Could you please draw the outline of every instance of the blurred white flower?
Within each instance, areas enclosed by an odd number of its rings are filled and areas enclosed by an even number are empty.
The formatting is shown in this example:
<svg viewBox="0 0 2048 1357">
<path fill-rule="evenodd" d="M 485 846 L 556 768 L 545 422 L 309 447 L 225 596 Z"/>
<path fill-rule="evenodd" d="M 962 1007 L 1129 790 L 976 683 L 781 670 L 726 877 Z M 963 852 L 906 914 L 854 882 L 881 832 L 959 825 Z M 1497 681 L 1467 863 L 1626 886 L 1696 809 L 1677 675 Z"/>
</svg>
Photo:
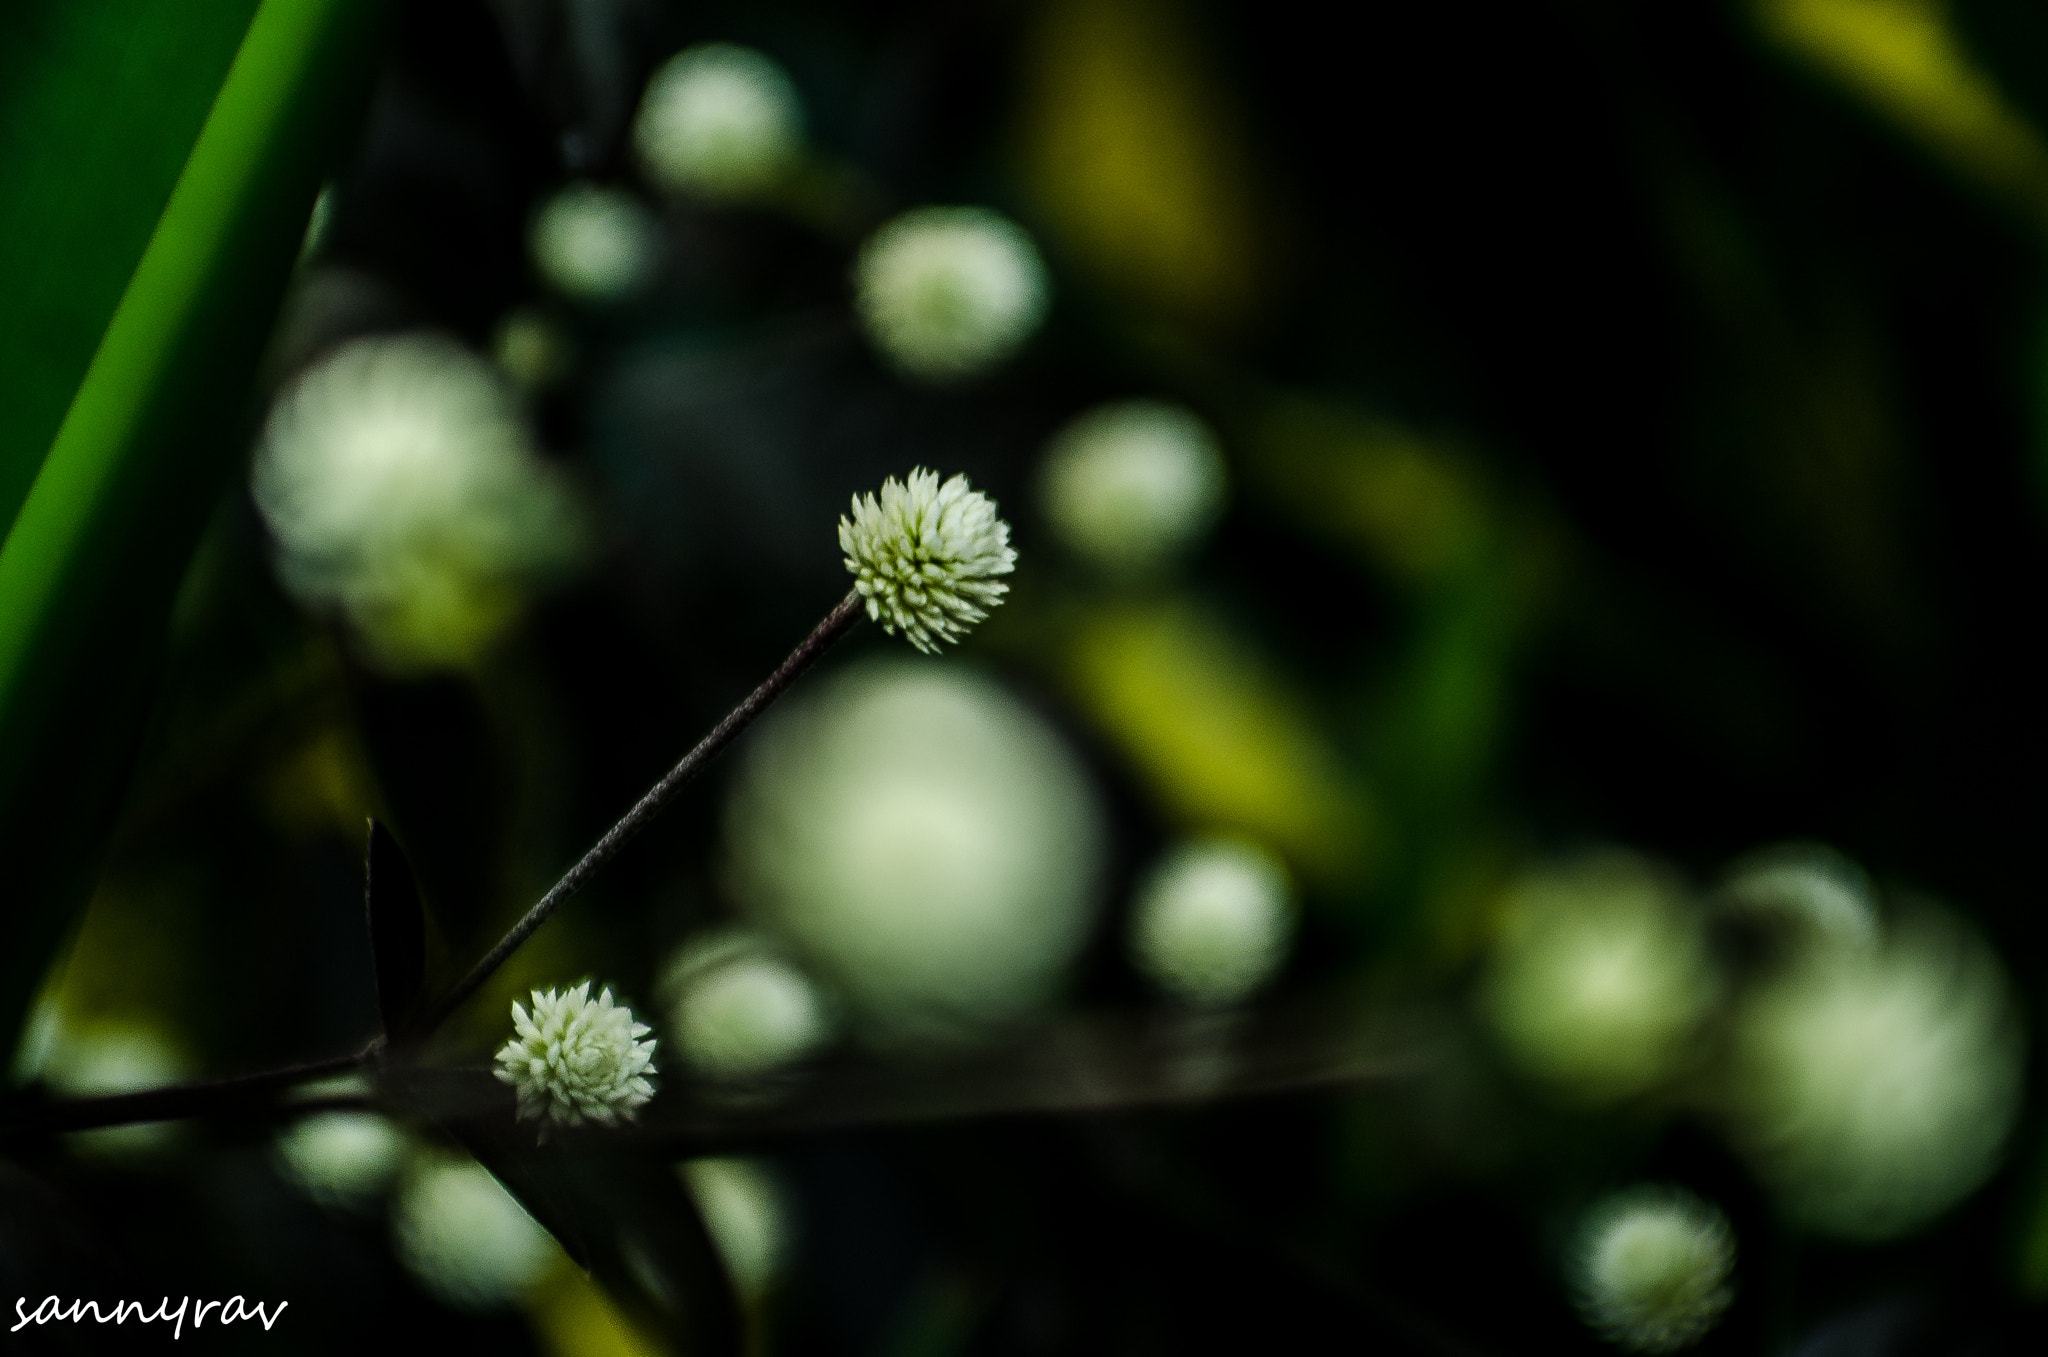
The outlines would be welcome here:
<svg viewBox="0 0 2048 1357">
<path fill-rule="evenodd" d="M 1524 875 L 1509 888 L 1483 981 L 1481 1000 L 1503 1047 L 1524 1070 L 1562 1093 L 1593 1103 L 1646 1093 L 1678 1072 L 1693 1053 L 1696 1037 L 1716 1002 L 1718 985 L 1699 912 L 1681 888 L 1656 866 L 1628 854 L 1606 853 Z"/>
<path fill-rule="evenodd" d="M 785 937 L 847 996 L 873 1036 L 928 1040 L 963 1039 L 1028 1013 L 1053 996 L 1089 924 L 1103 850 L 1100 805 L 1086 772 L 1055 730 L 997 685 L 959 667 L 900 660 L 856 666 L 779 705 L 752 735 L 728 805 L 726 829 L 733 891 L 755 920 Z"/>
<path fill-rule="evenodd" d="M 1733 1298 L 1734 1235 L 1724 1214 L 1716 1207 L 1679 1188 L 1642 1187 L 1615 1194 L 1593 1208 L 1582 1226 L 1574 1263 L 1576 1299 L 1584 1320 L 1605 1338 L 1632 1351 L 1651 1353 L 1673 1352 L 1692 1345 L 1716 1324 Z"/>
<path fill-rule="evenodd" d="M 295 379 L 273 405 L 252 469 L 252 493 L 275 539 L 280 577 L 302 603 L 341 609 L 376 660 L 396 670 L 457 667 L 473 661 L 516 615 L 523 587 L 573 560 L 581 537 L 574 507 L 558 477 L 537 455 L 516 405 L 488 363 L 443 337 L 417 334 L 360 339 L 340 347 Z"/>
<path fill-rule="evenodd" d="M 1874 947 L 1880 938 L 1880 926 L 1874 893 L 1866 873 L 1852 860 L 1825 845 L 1792 843 L 1763 850 L 1736 864 L 1717 894 L 1725 917 L 1763 931 L 1795 952 L 1820 947 Z"/>
<path fill-rule="evenodd" d="M 536 214 L 529 235 L 530 248 L 541 276 L 556 290 L 569 297 L 591 302 L 617 301 L 642 287 L 653 274 L 661 252 L 661 231 L 651 212 L 637 199 L 623 191 L 585 183 L 572 183 L 555 194 Z"/>
<path fill-rule="evenodd" d="M 1008 545 L 1009 529 L 988 497 L 971 489 L 964 475 L 955 474 L 941 485 L 935 472 L 915 468 L 904 483 L 887 477 L 880 493 L 854 496 L 851 519 L 840 518 L 838 541 L 870 615 L 891 635 L 901 632 L 919 651 L 935 652 L 947 641 L 958 641 L 999 603 L 1009 587 L 999 577 L 1012 572 L 1017 553 Z"/>
<path fill-rule="evenodd" d="M 788 1195 L 770 1167 L 762 1160 L 736 1157 L 712 1157 L 689 1160 L 680 1166 L 680 1173 L 693 1198 L 737 1292 L 747 1301 L 757 1301 L 768 1292 L 782 1265 L 793 1235 Z"/>
<path fill-rule="evenodd" d="M 1152 400 L 1130 400 L 1096 407 L 1075 419 L 1057 434 L 1048 449 L 1040 472 L 1039 499 L 1045 518 L 1065 547 L 1097 568 L 1115 574 L 1142 575 L 1172 563 L 1208 532 L 1222 512 L 1225 496 L 1225 466 L 1215 434 L 1194 413 L 1180 406 Z"/>
<path fill-rule="evenodd" d="M 546 1272 L 556 1255 L 552 1239 L 486 1169 L 471 1161 L 425 1155 L 407 1171 L 393 1205 L 393 1231 L 397 1254 L 410 1271 L 440 1300 L 464 1309 L 487 1309 L 511 1303 Z"/>
<path fill-rule="evenodd" d="M 511 1005 L 515 1036 L 497 1052 L 495 1076 L 516 1089 L 519 1119 L 545 1119 L 546 1124 L 580 1125 L 586 1120 L 609 1126 L 632 1117 L 652 1096 L 654 1039 L 641 1040 L 651 1029 L 635 1021 L 629 1008 L 614 1003 L 608 987 L 592 1000 L 588 980 L 573 989 L 532 991 L 532 1013 L 516 1001 Z"/>
<path fill-rule="evenodd" d="M 675 54 L 653 74 L 633 127 L 634 143 L 650 180 L 670 192 L 691 193 L 713 200 L 747 198 L 771 187 L 793 167 L 803 147 L 802 106 L 794 84 L 780 65 L 756 50 L 728 43 L 704 43 Z"/>
<path fill-rule="evenodd" d="M 923 381 L 948 382 L 981 373 L 1006 359 L 1038 329 L 1049 307 L 1049 279 L 1035 245 L 1024 229 L 992 210 L 976 207 L 925 207 L 906 212 L 882 226 L 863 246 L 854 269 L 857 310 L 870 338 L 903 375 Z"/>
<path fill-rule="evenodd" d="M 1198 1006 L 1225 1006 L 1243 1001 L 1268 981 L 1284 962 L 1294 923 L 1289 880 L 1284 866 L 1267 851 L 1242 839 L 1218 838 L 1183 842 L 1165 855 L 1139 887 L 1131 924 L 1131 944 L 1136 963 L 1159 987 L 1179 1000 Z"/>
<path fill-rule="evenodd" d="M 1730 1050 L 1729 1110 L 1739 1142 L 1790 1218 L 1818 1232 L 1863 1241 L 1895 1238 L 1927 1222 L 1982 1183 L 1993 1172 L 2018 1113 L 2022 1089 L 2023 1035 L 2003 969 L 1987 944 L 1959 920 L 1930 910 L 1909 914 L 1875 947 L 1844 947 L 1815 954 L 1747 995 L 1737 1014 Z"/>
<path fill-rule="evenodd" d="M 407 1136 L 388 1119 L 375 1113 L 337 1110 L 305 1116 L 278 1134 L 274 1148 L 285 1174 L 311 1197 L 325 1205 L 358 1206 L 381 1193 L 398 1171 L 407 1149 Z"/>
<path fill-rule="evenodd" d="M 662 986 L 668 1004 L 673 1048 L 698 1072 L 717 1078 L 746 1079 L 770 1073 L 814 1054 L 831 1037 L 831 1020 L 821 997 L 809 978 L 760 935 L 742 930 L 724 930 L 688 944 L 669 963 Z"/>
</svg>

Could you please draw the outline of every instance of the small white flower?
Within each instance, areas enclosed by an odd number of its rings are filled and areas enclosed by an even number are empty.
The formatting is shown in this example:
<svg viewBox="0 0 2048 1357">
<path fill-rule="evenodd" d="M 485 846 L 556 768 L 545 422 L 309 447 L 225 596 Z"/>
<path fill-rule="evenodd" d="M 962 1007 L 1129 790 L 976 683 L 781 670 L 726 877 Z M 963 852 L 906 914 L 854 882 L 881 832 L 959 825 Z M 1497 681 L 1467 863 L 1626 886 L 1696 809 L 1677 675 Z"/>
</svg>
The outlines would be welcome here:
<svg viewBox="0 0 2048 1357">
<path fill-rule="evenodd" d="M 1227 476 L 1216 436 L 1198 416 L 1181 406 L 1150 400 L 1129 400 L 1099 406 L 1079 416 L 1057 434 L 1048 449 L 1039 480 L 1039 499 L 1048 523 L 1067 549 L 1104 572 L 1128 576 L 1152 573 L 1181 557 L 1212 527 L 1224 508 Z"/>
<path fill-rule="evenodd" d="M 1611 1342 L 1638 1353 L 1674 1352 L 1693 1344 L 1715 1325 L 1732 1300 L 1731 1275 L 1736 1247 L 1726 1216 L 1716 1207 L 1678 1188 L 1644 1187 L 1618 1193 L 1595 1206 L 1582 1228 L 1575 1270 L 1578 1306 L 1587 1323 Z"/>
<path fill-rule="evenodd" d="M 741 929 L 703 936 L 680 950 L 667 966 L 662 986 L 670 1014 L 670 1031 L 685 1060 L 698 1071 L 716 1078 L 748 1079 L 765 1075 L 815 1054 L 831 1036 L 831 1016 L 814 983 L 762 936 Z"/>
<path fill-rule="evenodd" d="M 851 519 L 839 520 L 839 543 L 870 615 L 891 634 L 901 631 L 920 651 L 937 652 L 942 642 L 959 640 L 999 602 L 1009 587 L 998 578 L 1013 571 L 1017 553 L 1009 546 L 1009 529 L 988 497 L 971 489 L 964 475 L 954 475 L 941 486 L 936 472 L 917 468 L 904 483 L 888 477 L 879 495 L 854 496 Z"/>
<path fill-rule="evenodd" d="M 407 1145 L 405 1134 L 387 1118 L 369 1112 L 333 1111 L 308 1116 L 278 1136 L 274 1150 L 287 1175 L 319 1203 L 352 1207 L 376 1196 L 399 1170 Z"/>
<path fill-rule="evenodd" d="M 906 212 L 881 227 L 863 246 L 854 270 L 857 310 L 869 336 L 900 372 L 916 380 L 940 383 L 966 378 L 996 365 L 1017 350 L 1041 324 L 1049 307 L 1049 284 L 1044 264 L 1029 235 L 1017 224 L 989 209 L 974 207 L 925 207 Z"/>
<path fill-rule="evenodd" d="M 1187 842 L 1170 851 L 1150 873 L 1138 892 L 1132 920 L 1131 943 L 1137 965 L 1161 988 L 1181 1001 L 1204 1008 L 1240 1003 L 1271 978 L 1285 960 L 1294 920 L 1286 868 L 1267 851 L 1242 840 L 1223 838 Z"/>
<path fill-rule="evenodd" d="M 653 274 L 661 252 L 660 230 L 648 209 L 630 194 L 588 183 L 572 183 L 553 196 L 536 215 L 528 238 L 535 264 L 548 283 L 567 296 L 591 302 L 614 302 L 641 288 Z"/>
<path fill-rule="evenodd" d="M 549 1124 L 579 1125 L 587 1119 L 607 1126 L 632 1117 L 652 1096 L 654 1039 L 641 1040 L 650 1029 L 634 1020 L 629 1008 L 614 1003 L 608 987 L 592 1001 L 587 980 L 573 989 L 532 991 L 532 1014 L 515 1001 L 511 1008 L 516 1034 L 497 1054 L 496 1077 L 517 1089 L 520 1119 L 545 1118 Z"/>
<path fill-rule="evenodd" d="M 665 62 L 650 80 L 633 131 L 636 148 L 650 179 L 667 190 L 727 200 L 752 196 L 772 186 L 795 163 L 802 146 L 802 109 L 797 90 L 782 67 L 759 51 L 729 43 L 706 43 L 686 49 Z"/>
</svg>

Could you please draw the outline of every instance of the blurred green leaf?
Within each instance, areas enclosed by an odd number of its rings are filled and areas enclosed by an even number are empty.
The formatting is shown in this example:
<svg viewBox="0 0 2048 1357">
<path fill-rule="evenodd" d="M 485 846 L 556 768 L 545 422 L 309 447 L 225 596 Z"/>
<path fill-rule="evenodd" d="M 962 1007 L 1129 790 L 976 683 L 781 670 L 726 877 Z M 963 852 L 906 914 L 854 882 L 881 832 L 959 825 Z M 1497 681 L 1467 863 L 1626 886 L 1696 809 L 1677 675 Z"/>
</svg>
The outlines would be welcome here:
<svg viewBox="0 0 2048 1357">
<path fill-rule="evenodd" d="M 349 126 L 366 90 L 381 4 L 342 0 L 270 0 L 256 14 L 38 476 L 0 552 L 0 851 L 11 871 L 8 909 L 0 925 L 0 1034 L 13 1041 L 23 1010 L 87 889 L 124 786 L 180 575 L 247 435 L 254 374 L 296 258 L 308 214 L 337 135 Z"/>
<path fill-rule="evenodd" d="M 9 322 L 0 335 L 0 523 L 13 521 L 178 177 L 256 6 L 255 0 L 22 0 L 0 9 L 0 294 L 8 298 Z"/>
</svg>

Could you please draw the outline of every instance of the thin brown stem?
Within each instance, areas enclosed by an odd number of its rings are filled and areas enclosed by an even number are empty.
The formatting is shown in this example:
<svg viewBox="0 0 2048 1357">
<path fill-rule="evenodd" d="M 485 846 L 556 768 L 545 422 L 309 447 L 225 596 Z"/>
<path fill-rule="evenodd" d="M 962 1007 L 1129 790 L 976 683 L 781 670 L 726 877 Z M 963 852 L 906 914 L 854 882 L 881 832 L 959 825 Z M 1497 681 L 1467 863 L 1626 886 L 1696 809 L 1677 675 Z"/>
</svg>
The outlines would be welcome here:
<svg viewBox="0 0 2048 1357">
<path fill-rule="evenodd" d="M 423 1022 L 405 1035 L 413 1042 L 427 1035 L 461 1007 L 544 921 L 660 812 L 684 783 L 721 752 L 861 618 L 864 605 L 859 592 L 851 590 L 784 662 L 655 784 L 513 927 L 432 1009 Z M 43 1106 L 0 1126 L 0 1139 L 28 1133 L 70 1131 L 215 1114 L 237 1105 L 256 1104 L 297 1083 L 383 1063 L 389 1047 L 381 1036 L 360 1053 L 249 1074 L 137 1092 L 64 1101 Z"/>
<path fill-rule="evenodd" d="M 218 1113 L 232 1106 L 262 1103 L 287 1088 L 309 1080 L 352 1072 L 364 1064 L 366 1057 L 360 1053 L 247 1074 L 133 1092 L 59 1102 L 41 1107 L 0 1134 L 9 1136 L 31 1130 L 38 1132 L 78 1131 L 118 1125 L 165 1121 Z"/>
<path fill-rule="evenodd" d="M 470 999 L 551 914 L 601 868 L 611 861 L 629 840 L 655 818 L 682 785 L 720 753 L 861 618 L 864 605 L 859 591 L 850 591 L 783 663 L 705 736 L 622 817 L 597 842 L 430 1011 L 417 1034 L 430 1033 Z"/>
</svg>

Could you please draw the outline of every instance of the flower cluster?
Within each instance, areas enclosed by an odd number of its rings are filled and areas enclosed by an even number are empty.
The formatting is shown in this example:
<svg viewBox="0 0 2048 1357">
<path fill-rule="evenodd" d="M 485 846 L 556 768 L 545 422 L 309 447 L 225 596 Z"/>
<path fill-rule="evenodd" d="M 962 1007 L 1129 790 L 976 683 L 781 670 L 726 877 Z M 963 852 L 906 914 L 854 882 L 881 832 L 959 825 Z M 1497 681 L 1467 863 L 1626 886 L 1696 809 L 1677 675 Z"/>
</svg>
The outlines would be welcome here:
<svg viewBox="0 0 2048 1357">
<path fill-rule="evenodd" d="M 1720 1209 L 1681 1189 L 1650 1186 L 1617 1193 L 1594 1208 L 1583 1227 L 1577 1263 L 1578 1306 L 1587 1322 L 1607 1339 L 1629 1350 L 1650 1353 L 1673 1352 L 1693 1344 L 1716 1324 L 1732 1300 L 1731 1276 L 1735 1250 L 1732 1229 Z"/>
<path fill-rule="evenodd" d="M 631 1117 L 652 1095 L 654 1039 L 641 1040 L 651 1029 L 636 1021 L 627 1006 L 615 1004 L 608 988 L 592 1001 L 587 980 L 573 989 L 532 991 L 532 1013 L 515 1001 L 511 1009 L 516 1034 L 497 1054 L 496 1078 L 516 1088 L 520 1119 L 545 1118 L 549 1124 L 579 1125 L 587 1119 L 607 1126 Z"/>
<path fill-rule="evenodd" d="M 1017 553 L 1009 546 L 1009 526 L 997 515 L 994 503 L 957 474 L 941 484 L 935 471 L 916 469 L 905 483 L 889 477 L 879 494 L 854 497 L 851 517 L 839 520 L 839 543 L 870 615 L 892 635 L 900 631 L 921 651 L 936 652 L 944 641 L 957 641 L 999 603 L 1009 587 L 998 578 L 1013 571 Z"/>
</svg>

